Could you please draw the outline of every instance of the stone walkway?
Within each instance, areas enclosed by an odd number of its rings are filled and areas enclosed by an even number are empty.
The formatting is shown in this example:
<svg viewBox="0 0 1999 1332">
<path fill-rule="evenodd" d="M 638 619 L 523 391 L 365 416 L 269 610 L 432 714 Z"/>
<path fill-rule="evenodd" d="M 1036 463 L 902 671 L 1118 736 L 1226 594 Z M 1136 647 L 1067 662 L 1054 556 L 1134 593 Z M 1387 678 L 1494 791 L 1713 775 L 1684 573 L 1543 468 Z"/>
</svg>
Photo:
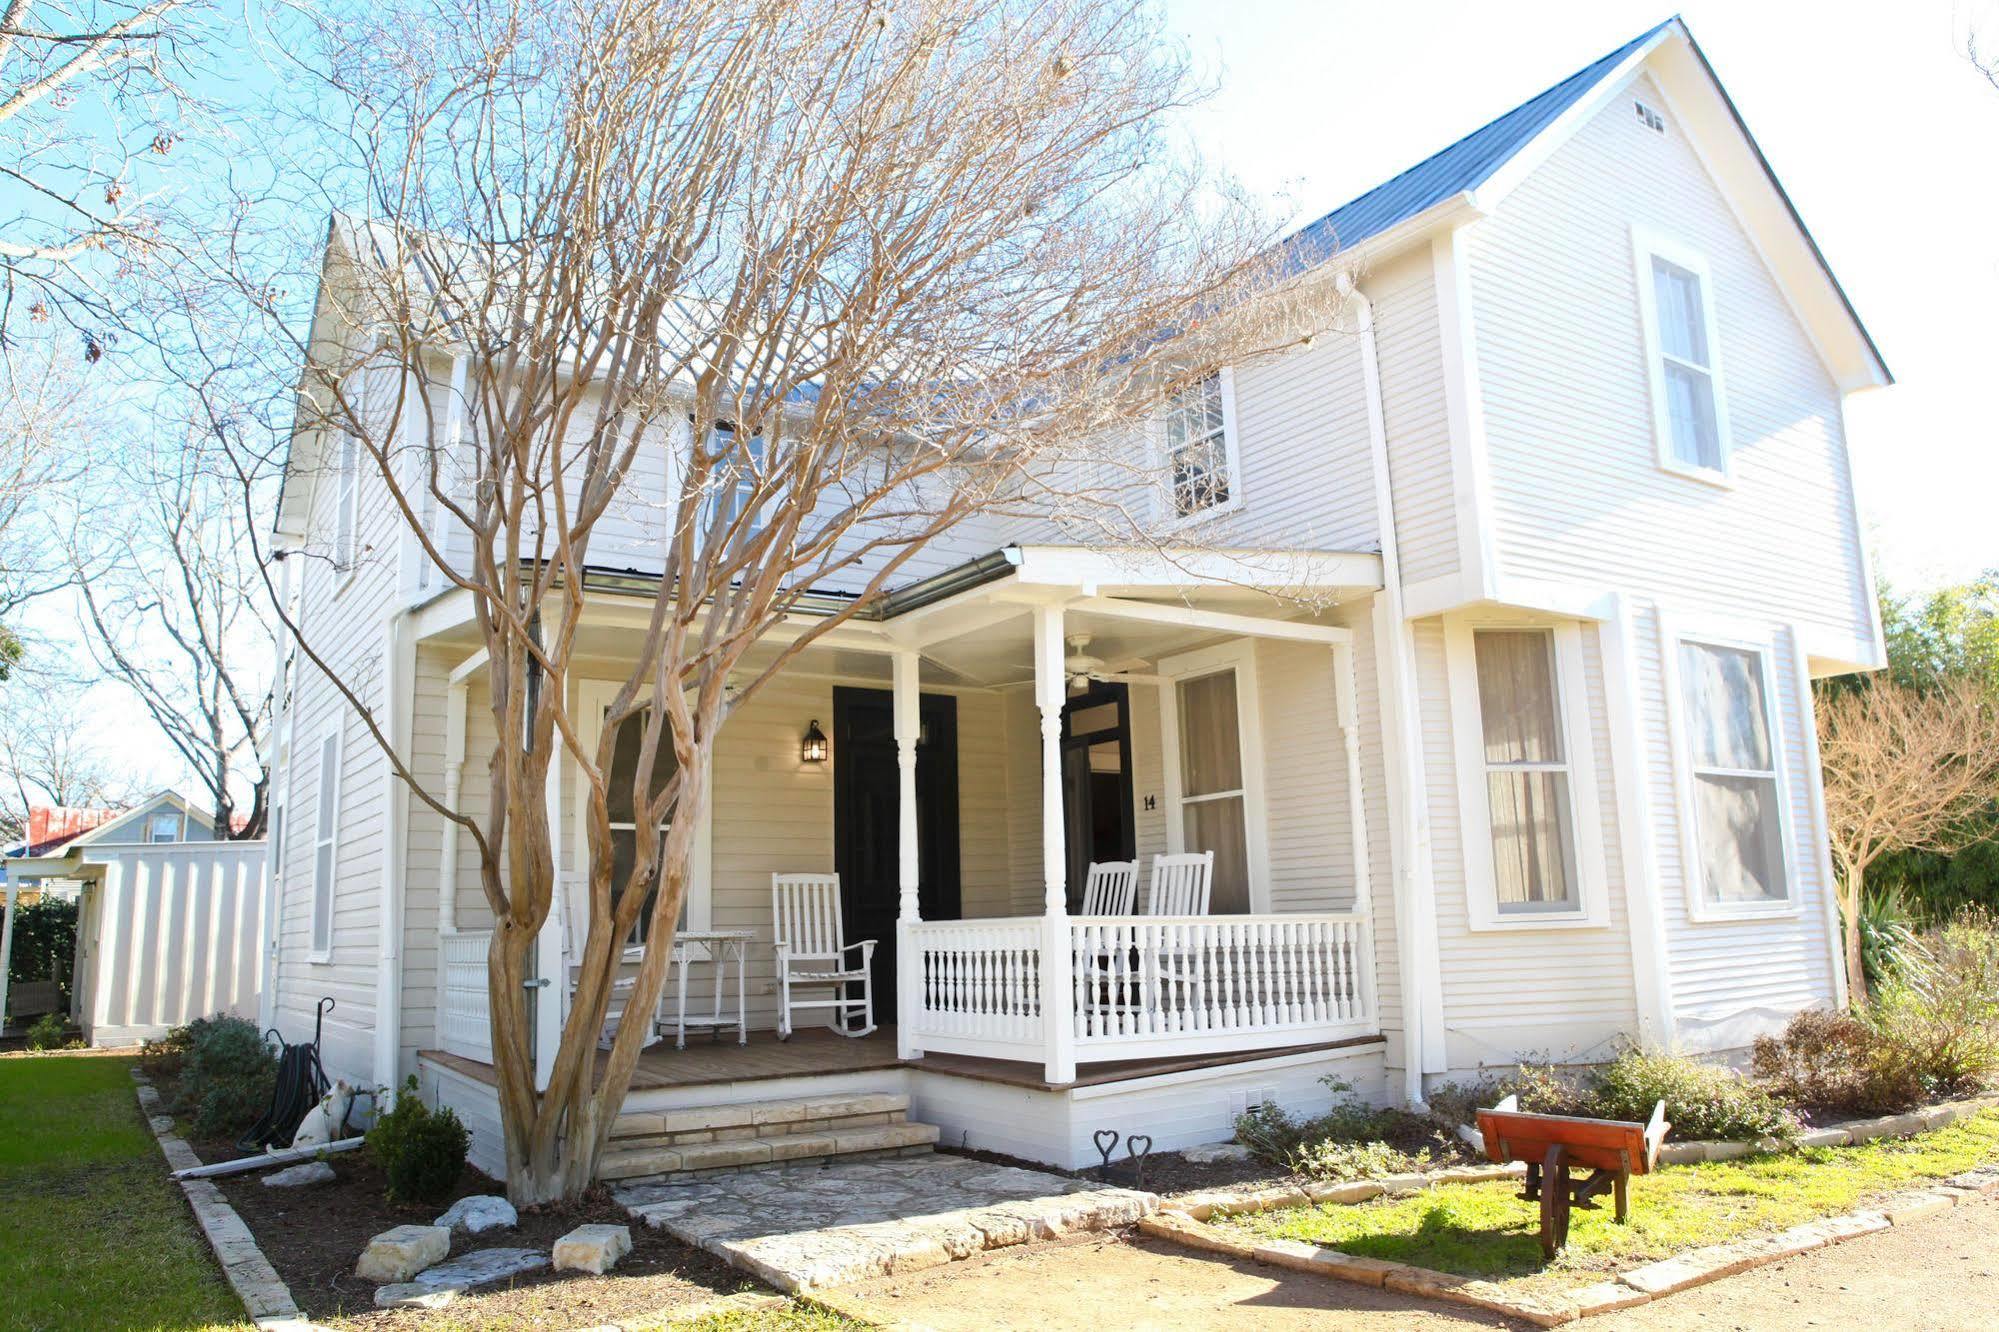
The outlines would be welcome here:
<svg viewBox="0 0 1999 1332">
<path fill-rule="evenodd" d="M 636 1218 L 793 1293 L 940 1265 L 978 1252 L 1074 1232 L 1127 1225 L 1157 1209 L 1159 1200 L 1151 1194 L 942 1154 L 809 1163 L 673 1183 L 638 1182 L 613 1188 L 614 1195 Z"/>
</svg>

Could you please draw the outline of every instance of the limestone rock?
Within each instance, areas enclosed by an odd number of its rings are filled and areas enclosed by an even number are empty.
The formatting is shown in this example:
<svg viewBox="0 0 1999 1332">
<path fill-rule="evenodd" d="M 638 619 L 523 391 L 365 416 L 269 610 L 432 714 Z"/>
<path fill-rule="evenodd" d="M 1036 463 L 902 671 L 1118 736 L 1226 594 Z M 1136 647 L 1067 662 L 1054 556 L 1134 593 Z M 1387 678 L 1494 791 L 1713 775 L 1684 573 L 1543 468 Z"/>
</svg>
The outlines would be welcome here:
<svg viewBox="0 0 1999 1332">
<path fill-rule="evenodd" d="M 263 1176 L 261 1182 L 265 1187 L 280 1188 L 293 1188 L 334 1181 L 336 1177 L 335 1171 L 330 1164 L 324 1161 L 308 1161 Z"/>
<path fill-rule="evenodd" d="M 451 1231 L 436 1226 L 402 1225 L 373 1237 L 354 1269 L 358 1277 L 379 1283 L 406 1282 L 416 1274 L 443 1259 L 449 1252 Z"/>
<path fill-rule="evenodd" d="M 538 1250 L 522 1248 L 493 1248 L 470 1252 L 458 1258 L 426 1268 L 409 1281 L 380 1286 L 374 1295 L 377 1307 L 405 1307 L 440 1308 L 471 1288 L 516 1276 L 548 1266 L 550 1259 Z"/>
<path fill-rule="evenodd" d="M 575 1270 L 601 1274 L 610 1270 L 632 1248 L 629 1227 L 603 1224 L 585 1224 L 557 1239 L 551 1252 L 556 1270 Z"/>
<path fill-rule="evenodd" d="M 1250 1150 L 1242 1144 L 1231 1142 L 1217 1142 L 1192 1146 L 1183 1150 L 1181 1154 L 1186 1161 L 1196 1164 L 1207 1164 L 1250 1160 Z"/>
<path fill-rule="evenodd" d="M 437 1226 L 474 1235 L 496 1228 L 513 1228 L 519 1223 L 515 1208 L 504 1198 L 494 1195 L 474 1195 L 457 1200 L 432 1223 Z"/>
</svg>

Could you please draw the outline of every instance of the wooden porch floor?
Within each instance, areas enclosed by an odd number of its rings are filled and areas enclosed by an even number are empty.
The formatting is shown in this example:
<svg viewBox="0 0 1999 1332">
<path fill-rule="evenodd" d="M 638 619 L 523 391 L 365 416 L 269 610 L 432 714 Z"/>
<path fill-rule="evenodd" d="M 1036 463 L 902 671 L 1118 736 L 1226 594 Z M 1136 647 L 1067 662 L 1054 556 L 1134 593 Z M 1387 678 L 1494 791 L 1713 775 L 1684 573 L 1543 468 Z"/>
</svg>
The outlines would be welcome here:
<svg viewBox="0 0 1999 1332">
<path fill-rule="evenodd" d="M 752 1031 L 747 1046 L 728 1038 L 691 1037 L 686 1050 L 676 1050 L 669 1039 L 642 1052 L 632 1082 L 632 1090 L 651 1090 L 884 1069 L 904 1065 L 897 1053 L 895 1030 L 891 1025 L 863 1038 L 849 1039 L 819 1028 L 799 1031 L 788 1041 L 779 1041 L 772 1031 Z M 1333 1050 L 1380 1042 L 1378 1035 L 1334 1042 L 1206 1055 L 1093 1063 L 1081 1066 L 1073 1086 L 1089 1086 L 1309 1052 Z M 1040 1064 L 933 1053 L 908 1064 L 932 1072 L 1040 1090 L 1060 1089 L 1046 1081 Z M 490 1064 L 438 1050 L 421 1050 L 418 1056 L 492 1086 L 496 1079 Z M 605 1055 L 596 1056 L 601 1072 Z"/>
</svg>

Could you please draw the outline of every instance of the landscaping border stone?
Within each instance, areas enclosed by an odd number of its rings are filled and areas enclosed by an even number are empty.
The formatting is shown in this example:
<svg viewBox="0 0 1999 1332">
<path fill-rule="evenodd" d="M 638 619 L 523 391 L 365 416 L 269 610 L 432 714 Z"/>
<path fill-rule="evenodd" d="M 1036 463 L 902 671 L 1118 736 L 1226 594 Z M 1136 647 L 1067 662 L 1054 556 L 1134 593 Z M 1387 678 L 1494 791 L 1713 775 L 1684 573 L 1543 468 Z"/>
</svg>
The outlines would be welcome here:
<svg viewBox="0 0 1999 1332">
<path fill-rule="evenodd" d="M 1236 1196 L 1207 1193 L 1165 1202 L 1160 1211 L 1137 1222 L 1140 1232 L 1184 1247 L 1344 1281 L 1484 1309 L 1547 1328 L 1634 1306 L 1823 1247 L 1919 1220 L 1999 1191 L 1999 1163 L 1993 1163 L 1881 1199 L 1868 1208 L 1824 1218 L 1779 1232 L 1694 1249 L 1622 1272 L 1615 1277 L 1556 1296 L 1518 1294 L 1494 1283 L 1397 1262 L 1365 1258 L 1299 1240 L 1244 1241 L 1207 1223 L 1210 1218 L 1266 1210 L 1265 1200 L 1284 1191 L 1268 1190 Z M 1972 1107 L 1937 1123 L 1938 1128 L 1998 1102 L 1999 1096 L 1958 1103 Z"/>
<path fill-rule="evenodd" d="M 206 1179 L 182 1179 L 179 1184 L 228 1281 L 254 1324 L 267 1332 L 304 1332 L 314 1326 L 305 1318 L 282 1279 L 259 1248 L 251 1231 L 214 1183 Z M 159 1094 L 140 1070 L 131 1069 L 139 1108 L 172 1170 L 186 1169 L 203 1164 L 191 1147 L 174 1132 Z"/>
</svg>

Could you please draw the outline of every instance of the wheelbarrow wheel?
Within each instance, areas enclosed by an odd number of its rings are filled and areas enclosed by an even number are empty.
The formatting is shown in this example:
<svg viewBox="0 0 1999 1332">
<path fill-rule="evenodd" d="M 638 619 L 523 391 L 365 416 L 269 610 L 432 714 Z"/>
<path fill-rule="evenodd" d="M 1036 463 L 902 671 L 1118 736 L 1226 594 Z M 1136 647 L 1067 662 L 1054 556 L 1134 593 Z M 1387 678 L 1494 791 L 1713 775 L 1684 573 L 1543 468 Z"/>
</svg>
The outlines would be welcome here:
<svg viewBox="0 0 1999 1332">
<path fill-rule="evenodd" d="M 1566 1167 L 1567 1151 L 1565 1145 L 1551 1145 L 1543 1162 L 1540 1195 L 1541 1220 L 1539 1238 L 1546 1259 L 1552 1261 L 1565 1245 L 1568 1233 L 1572 1198 Z"/>
</svg>

